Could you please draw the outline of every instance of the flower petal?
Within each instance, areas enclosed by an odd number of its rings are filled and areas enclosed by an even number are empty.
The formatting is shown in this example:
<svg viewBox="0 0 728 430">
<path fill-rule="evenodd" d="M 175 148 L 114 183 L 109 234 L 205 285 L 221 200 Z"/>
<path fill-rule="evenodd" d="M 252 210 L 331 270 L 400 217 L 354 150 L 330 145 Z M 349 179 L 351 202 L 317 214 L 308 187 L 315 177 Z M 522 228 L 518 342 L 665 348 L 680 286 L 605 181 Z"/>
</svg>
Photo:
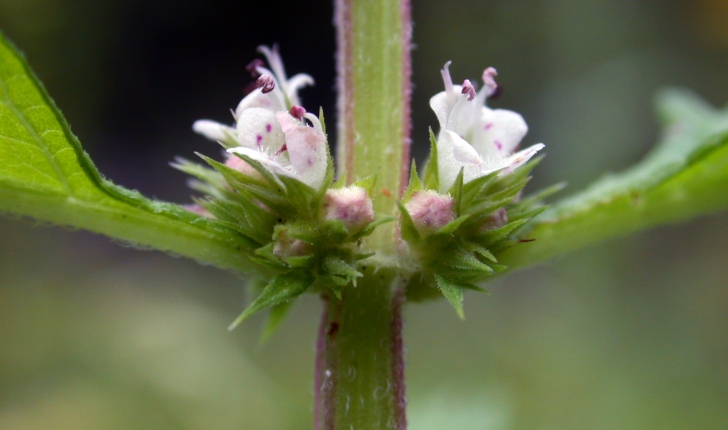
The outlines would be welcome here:
<svg viewBox="0 0 728 430">
<path fill-rule="evenodd" d="M 227 143 L 233 145 L 237 145 L 237 133 L 235 129 L 212 120 L 198 120 L 193 123 L 193 131 L 204 136 L 209 140 Z"/>
<path fill-rule="evenodd" d="M 541 143 L 532 146 L 512 155 L 504 160 L 504 164 L 508 167 L 500 174 L 507 174 L 512 172 L 519 167 L 524 164 L 528 161 L 539 151 L 545 147 L 545 145 Z"/>
<path fill-rule="evenodd" d="M 289 102 L 292 106 L 300 105 L 300 99 L 298 96 L 298 92 L 301 88 L 314 85 L 314 79 L 308 74 L 301 73 L 293 76 L 286 82 L 283 89 L 287 98 Z"/>
<path fill-rule="evenodd" d="M 275 174 L 289 176 L 295 176 L 293 172 L 285 166 L 276 161 L 270 156 L 251 148 L 241 147 L 227 149 L 227 153 L 244 155 L 260 163 L 269 171 Z"/>
<path fill-rule="evenodd" d="M 431 108 L 435 113 L 438 119 L 439 124 L 441 129 L 446 128 L 447 120 L 449 116 L 450 112 L 452 108 L 448 103 L 448 95 L 444 90 L 431 98 L 429 103 Z"/>
<path fill-rule="evenodd" d="M 255 107 L 244 110 L 238 119 L 237 127 L 238 141 L 240 145 L 249 148 L 254 149 L 272 156 L 276 153 L 281 150 L 285 142 L 284 135 L 274 113 L 268 109 Z"/>
<path fill-rule="evenodd" d="M 285 136 L 285 142 L 291 166 L 301 181 L 315 188 L 320 187 L 323 182 L 328 164 L 328 156 L 326 148 L 327 142 L 326 136 L 322 132 L 315 128 L 307 126 L 286 112 L 278 112 L 275 116 L 278 121 Z"/>
<path fill-rule="evenodd" d="M 276 89 L 267 93 L 263 93 L 261 87 L 253 91 L 242 99 L 235 110 L 235 115 L 238 120 L 245 110 L 251 108 L 263 108 L 274 112 L 287 109 L 284 101 L 281 97 L 281 92 Z"/>
<path fill-rule="evenodd" d="M 439 135 L 437 143 L 438 163 L 438 170 L 440 182 L 440 191 L 444 193 L 453 185 L 458 175 L 461 168 L 464 170 L 464 181 L 467 182 L 481 176 L 484 164 L 483 160 L 480 156 L 470 144 L 455 133 L 448 130 L 442 130 Z"/>
<path fill-rule="evenodd" d="M 486 107 L 482 107 L 480 117 L 473 125 L 472 144 L 481 156 L 491 158 L 498 157 L 507 157 L 511 155 L 528 131 L 528 127 L 525 121 L 521 115 L 513 111 L 500 109 L 492 110 Z"/>
</svg>

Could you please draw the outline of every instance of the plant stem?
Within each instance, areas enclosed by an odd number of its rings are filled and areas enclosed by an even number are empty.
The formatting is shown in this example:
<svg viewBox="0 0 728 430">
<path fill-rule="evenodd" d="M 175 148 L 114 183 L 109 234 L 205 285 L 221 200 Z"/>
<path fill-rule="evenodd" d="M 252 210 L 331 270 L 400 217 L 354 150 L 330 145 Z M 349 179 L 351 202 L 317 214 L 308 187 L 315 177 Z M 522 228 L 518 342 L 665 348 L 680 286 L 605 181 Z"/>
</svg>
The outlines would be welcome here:
<svg viewBox="0 0 728 430">
<path fill-rule="evenodd" d="M 353 429 L 362 430 L 376 430 L 383 429 L 402 430 L 406 428 L 401 330 L 401 313 L 403 296 L 403 280 L 396 271 L 369 268 L 354 288 L 345 289 L 341 299 L 326 297 L 324 316 L 326 323 L 320 333 L 325 337 L 325 348 L 322 356 L 317 357 L 317 363 L 325 363 L 322 377 L 317 379 L 317 411 L 323 411 L 323 418 L 317 413 L 316 422 L 317 430 Z M 397 291 L 392 299 L 391 290 Z"/>
<path fill-rule="evenodd" d="M 411 21 L 409 0 L 336 0 L 335 22 L 337 27 L 338 111 L 339 116 L 338 163 L 345 173 L 349 182 L 377 173 L 377 191 L 374 197 L 374 210 L 380 214 L 393 214 L 396 209 L 396 201 L 406 185 L 409 164 L 411 37 Z M 367 241 L 374 251 L 393 253 L 397 242 L 393 224 L 380 227 Z"/>
<path fill-rule="evenodd" d="M 396 203 L 406 185 L 409 163 L 410 71 L 411 21 L 409 0 L 335 0 L 335 21 L 337 28 L 338 107 L 339 113 L 338 165 L 346 175 L 347 184 L 376 173 L 377 181 L 373 201 L 375 213 L 382 215 L 393 215 L 396 211 Z M 395 261 L 385 267 L 368 266 L 355 286 L 345 287 L 340 298 L 326 296 L 317 350 L 315 425 L 317 430 L 378 430 L 383 429 L 402 430 L 406 429 L 405 406 L 404 362 L 402 355 L 402 309 L 405 280 Z M 376 253 L 380 262 L 397 259 L 399 236 L 393 223 L 379 227 L 366 241 L 365 247 Z"/>
</svg>

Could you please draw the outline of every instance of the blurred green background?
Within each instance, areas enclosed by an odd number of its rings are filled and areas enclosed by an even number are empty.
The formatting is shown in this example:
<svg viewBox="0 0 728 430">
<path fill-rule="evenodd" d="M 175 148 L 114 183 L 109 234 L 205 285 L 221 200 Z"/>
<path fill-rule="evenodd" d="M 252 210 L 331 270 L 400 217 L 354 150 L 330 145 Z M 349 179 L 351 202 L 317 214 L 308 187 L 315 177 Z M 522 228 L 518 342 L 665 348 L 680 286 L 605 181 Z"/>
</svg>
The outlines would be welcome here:
<svg viewBox="0 0 728 430">
<path fill-rule="evenodd" d="M 466 298 L 467 321 L 461 322 L 444 301 L 412 306 L 405 309 L 409 413 L 412 430 L 447 429 L 527 430 L 536 429 L 726 429 L 728 418 L 728 215 L 722 214 L 611 241 L 490 283 L 491 297 L 471 294 Z M 244 281 L 234 275 L 153 251 L 140 251 L 103 237 L 6 217 L 0 219 L 0 429 L 302 429 L 311 427 L 313 345 L 320 305 L 315 297 L 304 297 L 281 332 L 265 345 L 258 345 L 260 317 L 229 333 L 224 329 L 242 308 Z M 691 88 L 717 106 L 728 102 L 728 0 L 609 0 L 415 1 L 414 104 L 415 154 L 421 158 L 427 145 L 427 127 L 437 123 L 426 102 L 442 88 L 438 68 L 451 59 L 454 79 L 478 78 L 485 66 L 497 66 L 505 92 L 493 105 L 520 111 L 532 129 L 523 144 L 546 142 L 548 156 L 537 170 L 533 189 L 565 179 L 572 193 L 608 171 L 618 171 L 639 159 L 660 136 L 651 101 L 656 89 L 672 84 Z M 302 93 L 309 111 L 321 105 L 334 123 L 334 44 L 330 2 L 0 0 L 0 28 L 21 48 L 101 170 L 113 181 L 155 197 L 184 203 L 190 198 L 184 177 L 166 165 L 176 155 L 191 157 L 194 149 L 216 156 L 220 150 L 191 132 L 191 122 L 201 117 L 229 121 L 227 109 L 235 106 L 249 80 L 244 67 L 254 57 L 256 44 L 280 42 L 289 72 L 311 72 L 318 85 Z"/>
</svg>

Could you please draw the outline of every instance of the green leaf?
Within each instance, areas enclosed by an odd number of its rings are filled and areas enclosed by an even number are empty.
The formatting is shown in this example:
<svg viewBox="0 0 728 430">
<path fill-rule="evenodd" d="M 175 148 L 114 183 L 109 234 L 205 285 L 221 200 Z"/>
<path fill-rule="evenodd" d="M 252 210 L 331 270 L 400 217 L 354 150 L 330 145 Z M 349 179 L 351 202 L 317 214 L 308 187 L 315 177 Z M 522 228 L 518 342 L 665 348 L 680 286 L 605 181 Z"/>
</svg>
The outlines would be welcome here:
<svg viewBox="0 0 728 430">
<path fill-rule="evenodd" d="M 435 275 L 437 285 L 445 298 L 450 302 L 460 319 L 464 319 L 463 300 L 463 292 L 461 287 L 457 284 L 437 275 Z"/>
<path fill-rule="evenodd" d="M 395 220 L 395 218 L 391 216 L 377 216 L 375 220 L 371 223 L 366 226 L 359 231 L 353 234 L 348 240 L 352 242 L 356 241 L 371 234 L 379 226 L 391 222 Z"/>
<path fill-rule="evenodd" d="M 263 290 L 260 294 L 228 328 L 228 330 L 232 330 L 238 325 L 255 313 L 269 307 L 275 306 L 292 299 L 304 293 L 313 282 L 313 279 L 305 273 L 295 272 L 289 272 L 284 274 L 276 276 Z"/>
<path fill-rule="evenodd" d="M 222 175 L 218 172 L 212 169 L 190 161 L 181 157 L 177 157 L 173 163 L 170 163 L 171 166 L 189 175 L 197 178 L 219 188 L 226 188 L 227 183 Z"/>
<path fill-rule="evenodd" d="M 84 151 L 63 117 L 19 53 L 0 35 L 0 210 L 27 216 L 59 224 L 82 228 L 136 244 L 185 256 L 229 269 L 267 273 L 266 269 L 252 262 L 247 256 L 256 245 L 244 236 L 216 222 L 191 213 L 177 205 L 149 200 L 137 193 L 118 186 L 103 178 Z"/>
<path fill-rule="evenodd" d="M 364 275 L 357 270 L 355 265 L 350 264 L 343 260 L 334 256 L 327 256 L 324 260 L 323 267 L 327 273 L 331 276 L 332 279 L 337 280 L 336 278 L 340 278 L 341 285 L 345 285 L 352 281 L 355 287 L 356 285 L 356 278 L 363 276 Z"/>
<path fill-rule="evenodd" d="M 423 180 L 425 190 L 434 190 L 439 192 L 439 182 L 438 157 L 437 140 L 431 128 L 430 127 L 429 133 L 431 146 L 430 151 L 430 157 L 427 163 Z"/>
<path fill-rule="evenodd" d="M 402 204 L 398 202 L 398 207 L 401 213 L 400 224 L 402 238 L 406 241 L 412 244 L 418 244 L 422 238 L 420 234 L 417 230 L 411 217 L 409 213 L 406 209 Z"/>
<path fill-rule="evenodd" d="M 433 233 L 433 235 L 452 235 L 462 223 L 469 219 L 471 216 L 470 214 L 461 216 L 454 220 L 450 222 Z"/>
<path fill-rule="evenodd" d="M 326 123 L 325 122 L 323 107 L 320 107 L 319 110 L 319 120 L 321 124 L 322 128 L 322 131 L 324 135 L 327 135 Z"/>
<path fill-rule="evenodd" d="M 537 239 L 534 243 L 510 248 L 498 259 L 508 266 L 522 266 L 539 262 L 608 238 L 624 235 L 658 225 L 683 221 L 698 216 L 728 210 L 728 109 L 716 110 L 692 94 L 682 91 L 670 90 L 661 93 L 658 99 L 658 109 L 665 124 L 662 141 L 642 162 L 620 174 L 606 176 L 583 191 L 553 205 L 532 224 L 528 237 Z"/>
<path fill-rule="evenodd" d="M 455 181 L 453 185 L 448 192 L 452 197 L 455 201 L 455 212 L 458 216 L 462 215 L 463 188 L 464 182 L 464 168 L 461 168 Z"/>
<path fill-rule="evenodd" d="M 293 300 L 288 300 L 271 307 L 269 312 L 260 338 L 261 343 L 263 343 L 270 339 L 279 329 L 282 324 L 290 313 L 292 309 L 294 302 Z"/>
<path fill-rule="evenodd" d="M 479 242 L 484 243 L 490 243 L 499 241 L 504 239 L 507 237 L 518 228 L 524 225 L 529 219 L 520 219 L 511 222 L 501 227 L 485 231 L 485 232 L 478 234 L 476 238 Z"/>
<path fill-rule="evenodd" d="M 452 268 L 462 270 L 474 272 L 480 272 L 483 277 L 493 273 L 493 269 L 470 253 L 461 249 L 449 250 L 448 255 L 443 255 L 441 261 L 441 266 L 448 266 Z M 472 274 L 476 276 L 481 276 L 476 274 Z"/>
<path fill-rule="evenodd" d="M 416 163 L 413 158 L 410 169 L 410 176 L 408 184 L 402 199 L 402 202 L 408 202 L 414 193 L 422 189 L 422 184 L 418 175 Z"/>
</svg>

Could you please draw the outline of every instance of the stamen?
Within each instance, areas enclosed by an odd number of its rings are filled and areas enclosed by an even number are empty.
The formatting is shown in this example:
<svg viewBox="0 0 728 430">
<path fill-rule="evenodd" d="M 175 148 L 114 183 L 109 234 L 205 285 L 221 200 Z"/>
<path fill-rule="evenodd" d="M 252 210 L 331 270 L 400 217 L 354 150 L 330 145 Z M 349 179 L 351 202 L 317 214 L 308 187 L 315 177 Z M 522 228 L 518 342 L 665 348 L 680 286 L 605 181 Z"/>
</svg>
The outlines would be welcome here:
<svg viewBox="0 0 728 430">
<path fill-rule="evenodd" d="M 291 107 L 289 112 L 292 116 L 300 121 L 302 121 L 306 112 L 306 111 L 303 107 L 296 105 L 295 105 Z"/>
<path fill-rule="evenodd" d="M 261 75 L 260 74 L 257 69 L 260 67 L 264 67 L 265 63 L 260 59 L 255 59 L 249 63 L 246 67 L 246 70 L 250 73 L 253 78 L 257 78 Z"/>
<path fill-rule="evenodd" d="M 471 101 L 475 98 L 476 92 L 474 87 L 470 81 L 466 79 L 463 83 L 461 93 L 465 95 L 466 93 L 467 95 L 467 101 Z"/>
<path fill-rule="evenodd" d="M 488 93 L 488 98 L 491 99 L 495 99 L 499 97 L 503 92 L 503 86 L 500 84 L 498 84 L 496 88 L 489 94 Z"/>
<path fill-rule="evenodd" d="M 304 116 L 307 120 L 309 120 L 315 129 L 321 132 L 323 132 L 323 128 L 321 123 L 319 119 L 313 114 L 309 112 L 306 112 Z"/>
<path fill-rule="evenodd" d="M 446 93 L 450 94 L 453 90 L 453 86 L 451 77 L 449 71 L 449 67 L 451 63 L 451 61 L 447 61 L 449 62 L 446 62 L 442 70 L 441 69 L 441 73 L 445 87 Z"/>
<path fill-rule="evenodd" d="M 501 94 L 502 89 L 500 85 L 495 81 L 495 77 L 499 75 L 494 67 L 489 67 L 484 70 L 482 77 L 484 84 L 487 89 L 487 94 L 486 92 L 488 98 L 494 98 Z"/>
<path fill-rule="evenodd" d="M 256 82 L 257 88 L 261 88 L 262 93 L 268 93 L 272 91 L 275 87 L 275 81 L 273 77 L 267 74 L 263 74 L 258 78 Z"/>
<path fill-rule="evenodd" d="M 495 68 L 489 67 L 484 70 L 482 77 L 485 85 L 491 89 L 495 89 L 498 85 L 495 80 L 495 78 L 498 74 Z"/>
</svg>

